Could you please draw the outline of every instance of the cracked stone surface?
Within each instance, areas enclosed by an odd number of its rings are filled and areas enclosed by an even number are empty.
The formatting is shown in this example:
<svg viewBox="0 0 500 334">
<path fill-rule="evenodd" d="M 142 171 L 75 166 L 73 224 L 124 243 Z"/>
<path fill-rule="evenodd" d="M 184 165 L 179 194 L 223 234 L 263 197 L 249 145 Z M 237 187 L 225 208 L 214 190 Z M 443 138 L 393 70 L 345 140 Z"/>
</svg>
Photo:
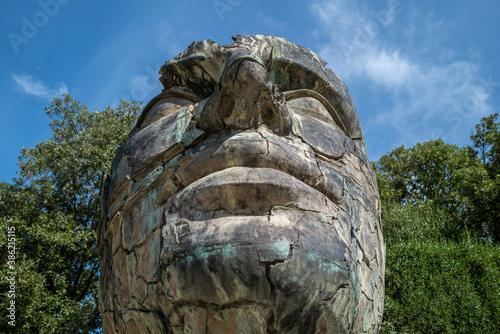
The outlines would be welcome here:
<svg viewBox="0 0 500 334">
<path fill-rule="evenodd" d="M 103 333 L 379 333 L 383 311 L 385 252 L 380 219 L 380 202 L 375 176 L 366 155 L 365 143 L 356 110 L 345 85 L 320 57 L 309 50 L 275 36 L 233 36 L 234 44 L 222 46 L 210 40 L 194 43 L 178 56 L 164 64 L 160 71 L 164 90 L 147 104 L 124 146 L 117 150 L 112 169 L 103 186 L 103 213 L 99 233 L 101 265 L 99 287 Z"/>
</svg>

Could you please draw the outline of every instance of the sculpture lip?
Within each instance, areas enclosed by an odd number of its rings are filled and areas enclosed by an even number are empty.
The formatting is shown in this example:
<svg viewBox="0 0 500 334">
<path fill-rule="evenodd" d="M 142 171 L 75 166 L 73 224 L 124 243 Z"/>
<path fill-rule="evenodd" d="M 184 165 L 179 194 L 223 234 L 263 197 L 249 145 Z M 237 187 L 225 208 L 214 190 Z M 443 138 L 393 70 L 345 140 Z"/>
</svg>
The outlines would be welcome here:
<svg viewBox="0 0 500 334">
<path fill-rule="evenodd" d="M 239 167 L 229 167 L 209 174 L 193 182 L 174 195 L 169 201 L 168 215 L 173 215 L 190 220 L 196 220 L 200 211 L 204 212 L 203 218 L 209 217 L 214 218 L 219 216 L 236 215 L 261 215 L 269 213 L 276 206 L 295 208 L 302 211 L 322 212 L 335 211 L 336 205 L 329 200 L 326 195 L 287 173 L 273 168 L 257 167 Z M 189 206 L 184 205 L 189 202 Z"/>
<path fill-rule="evenodd" d="M 264 127 L 260 127 L 256 130 L 249 130 L 237 133 L 221 135 L 215 141 L 202 143 L 196 148 L 189 152 L 189 161 L 183 163 L 176 171 L 176 177 L 185 188 L 193 183 L 212 174 L 232 168 L 249 168 L 259 170 L 274 170 L 288 176 L 288 178 L 281 177 L 283 181 L 295 180 L 321 193 L 332 202 L 338 204 L 342 197 L 343 186 L 342 173 L 328 166 L 328 164 L 318 159 L 309 145 L 303 143 L 299 138 L 294 136 L 284 137 L 273 134 Z"/>
<path fill-rule="evenodd" d="M 272 168 L 230 167 L 212 173 L 192 183 L 171 197 L 166 205 L 166 219 L 163 231 L 164 244 L 161 257 L 163 264 L 167 266 L 174 261 L 192 259 L 196 259 L 199 252 L 210 254 L 224 245 L 243 248 L 249 245 L 257 245 L 260 262 L 284 261 L 292 248 L 298 247 L 311 256 L 320 257 L 324 263 L 330 263 L 346 273 L 344 252 L 350 240 L 347 227 L 340 227 L 338 220 L 339 208 L 322 193 L 287 173 Z"/>
</svg>

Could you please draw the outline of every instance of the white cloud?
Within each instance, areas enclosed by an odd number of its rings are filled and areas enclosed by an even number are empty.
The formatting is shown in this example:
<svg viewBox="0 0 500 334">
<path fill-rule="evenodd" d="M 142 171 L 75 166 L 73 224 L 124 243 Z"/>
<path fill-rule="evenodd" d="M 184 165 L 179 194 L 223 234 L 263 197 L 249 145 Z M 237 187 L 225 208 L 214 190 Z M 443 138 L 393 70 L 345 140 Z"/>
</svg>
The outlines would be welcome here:
<svg viewBox="0 0 500 334">
<path fill-rule="evenodd" d="M 13 75 L 12 77 L 18 88 L 20 88 L 24 93 L 45 99 L 51 101 L 54 97 L 58 97 L 64 94 L 68 94 L 68 90 L 66 84 L 63 82 L 58 84 L 57 87 L 51 88 L 49 87 L 40 80 L 33 77 L 33 76 L 24 74 L 22 75 Z"/>
<path fill-rule="evenodd" d="M 446 22 L 436 20 L 432 14 L 427 14 L 419 21 L 420 14 L 405 1 L 404 5 L 396 0 L 389 0 L 384 7 L 374 9 L 365 2 L 349 0 L 319 0 L 311 5 L 311 12 L 317 17 L 323 36 L 328 41 L 319 46 L 319 54 L 329 63 L 329 67 L 348 83 L 366 86 L 372 91 L 386 96 L 384 103 L 374 106 L 375 110 L 366 111 L 368 121 L 363 122 L 370 131 L 370 136 L 386 136 L 385 141 L 391 144 L 386 151 L 402 144 L 412 145 L 419 141 L 441 138 L 447 141 L 456 142 L 467 140 L 472 126 L 478 122 L 479 118 L 491 112 L 492 108 L 489 101 L 490 91 L 484 86 L 478 63 L 461 57 L 459 50 L 441 48 L 442 43 L 446 38 Z"/>
<path fill-rule="evenodd" d="M 389 88 L 397 88 L 403 85 L 409 81 L 416 70 L 415 66 L 406 59 L 402 59 L 397 51 L 389 53 L 383 51 L 379 52 L 373 52 L 372 54 L 368 54 L 363 63 L 364 67 L 360 69 L 365 72 L 364 74 L 379 85 Z"/>
</svg>

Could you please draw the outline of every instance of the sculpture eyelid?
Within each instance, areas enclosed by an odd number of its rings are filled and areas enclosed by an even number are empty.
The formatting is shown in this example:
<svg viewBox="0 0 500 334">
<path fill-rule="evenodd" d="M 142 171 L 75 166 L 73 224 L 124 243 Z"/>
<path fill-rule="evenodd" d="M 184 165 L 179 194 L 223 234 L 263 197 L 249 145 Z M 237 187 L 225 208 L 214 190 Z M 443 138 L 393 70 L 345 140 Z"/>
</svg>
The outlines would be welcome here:
<svg viewBox="0 0 500 334">
<path fill-rule="evenodd" d="M 347 129 L 345 125 L 339 115 L 337 111 L 331 104 L 327 99 L 317 92 L 312 90 L 306 89 L 300 89 L 296 90 L 283 92 L 285 97 L 285 101 L 290 101 L 298 98 L 305 97 L 309 97 L 313 98 L 317 100 L 325 107 L 332 117 L 335 122 L 346 135 L 348 134 Z"/>
<path fill-rule="evenodd" d="M 152 99 L 144 108 L 136 123 L 135 128 L 137 129 L 141 127 L 144 121 L 147 117 L 156 104 L 162 100 L 169 98 L 177 98 L 189 100 L 195 104 L 202 100 L 202 98 L 190 92 L 182 90 L 176 89 L 168 89 L 159 94 Z"/>
</svg>

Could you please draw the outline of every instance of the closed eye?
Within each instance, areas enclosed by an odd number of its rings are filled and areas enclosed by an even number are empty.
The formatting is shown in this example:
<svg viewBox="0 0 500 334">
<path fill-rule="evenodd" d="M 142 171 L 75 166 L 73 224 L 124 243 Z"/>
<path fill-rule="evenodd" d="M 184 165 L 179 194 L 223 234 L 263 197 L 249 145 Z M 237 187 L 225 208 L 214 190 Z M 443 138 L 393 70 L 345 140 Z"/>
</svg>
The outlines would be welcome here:
<svg viewBox="0 0 500 334">
<path fill-rule="evenodd" d="M 318 93 L 314 91 L 306 89 L 301 89 L 292 91 L 284 92 L 287 108 L 292 111 L 301 114 L 310 116 L 320 120 L 329 124 L 337 125 L 344 133 L 347 133 L 346 128 L 336 111 L 326 99 Z"/>
<path fill-rule="evenodd" d="M 151 124 L 164 117 L 172 114 L 187 106 L 193 105 L 201 99 L 196 96 L 183 91 L 173 90 L 167 90 L 152 99 L 144 109 L 136 124 L 136 128 L 144 127 Z"/>
<path fill-rule="evenodd" d="M 194 104 L 192 101 L 182 98 L 174 97 L 170 97 L 161 100 L 156 103 L 148 114 L 143 123 L 142 126 L 146 126 L 150 124 L 155 122 L 161 118 L 172 114 L 187 106 Z"/>
</svg>

